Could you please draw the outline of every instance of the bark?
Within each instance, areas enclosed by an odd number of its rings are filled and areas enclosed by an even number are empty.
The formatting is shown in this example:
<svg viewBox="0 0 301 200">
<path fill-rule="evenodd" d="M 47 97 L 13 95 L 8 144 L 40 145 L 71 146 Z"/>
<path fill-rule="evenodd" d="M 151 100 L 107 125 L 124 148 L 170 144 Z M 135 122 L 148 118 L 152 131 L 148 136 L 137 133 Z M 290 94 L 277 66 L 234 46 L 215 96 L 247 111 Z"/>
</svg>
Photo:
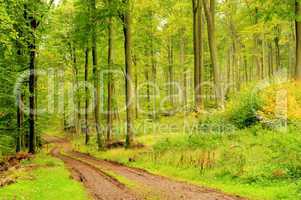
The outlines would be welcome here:
<svg viewBox="0 0 301 200">
<path fill-rule="evenodd" d="M 248 83 L 249 79 L 248 70 L 248 61 L 246 55 L 243 55 L 244 65 L 244 69 L 245 83 Z"/>
<path fill-rule="evenodd" d="M 295 5 L 296 9 L 296 19 L 295 23 L 296 27 L 296 57 L 295 74 L 295 79 L 297 80 L 301 80 L 301 20 L 299 19 L 301 16 L 301 3 L 298 1 L 297 0 Z"/>
<path fill-rule="evenodd" d="M 152 115 L 153 119 L 157 119 L 157 89 L 156 91 L 157 80 L 156 73 L 157 75 L 156 63 L 155 52 L 154 48 L 153 33 L 153 13 L 151 13 L 151 39 L 150 37 L 151 43 L 151 57 L 152 73 L 152 77 L 153 85 L 156 87 L 153 87 L 153 113 Z"/>
<path fill-rule="evenodd" d="M 146 87 L 147 101 L 147 113 L 150 113 L 151 109 L 151 105 L 150 90 L 150 86 L 149 69 L 149 65 L 147 60 L 146 63 L 144 67 L 144 74 L 146 83 Z M 145 59 L 150 57 L 148 53 L 148 51 L 147 46 L 143 47 L 145 48 Z"/>
<path fill-rule="evenodd" d="M 277 71 L 281 69 L 281 65 L 280 50 L 279 39 L 280 41 L 280 28 L 278 25 L 276 28 L 276 37 L 274 38 L 275 50 L 275 55 L 276 69 Z"/>
<path fill-rule="evenodd" d="M 184 30 L 182 30 L 181 33 L 182 37 L 181 35 L 180 48 L 180 64 L 182 69 L 183 67 L 183 96 L 182 103 L 185 109 L 187 105 L 187 76 L 186 72 L 187 68 L 185 64 L 185 41 Z"/>
<path fill-rule="evenodd" d="M 193 36 L 194 56 L 194 84 L 195 102 L 195 106 L 196 110 L 199 110 L 202 106 L 202 99 L 201 97 L 202 93 L 202 89 L 201 85 L 202 81 L 202 76 L 203 58 L 203 54 L 202 49 L 203 45 L 202 26 L 202 6 L 201 1 L 203 0 L 192 0 L 193 6 Z"/>
<path fill-rule="evenodd" d="M 138 79 L 137 64 L 137 59 L 135 55 L 133 57 L 133 62 L 135 70 L 135 83 L 134 85 L 135 89 L 134 87 L 135 92 L 134 90 L 135 96 L 135 118 L 137 119 L 139 118 L 139 114 L 138 109 L 139 108 L 138 101 Z"/>
<path fill-rule="evenodd" d="M 36 86 L 35 81 L 36 83 L 36 74 L 35 76 L 36 68 L 36 41 L 35 32 L 37 27 L 37 23 L 36 19 L 31 19 L 30 21 L 32 33 L 31 34 L 31 40 L 29 45 L 30 59 L 29 67 L 30 71 L 29 80 L 29 127 L 29 153 L 35 154 L 36 150 L 36 132 L 35 130 L 36 126 L 35 121 L 35 117 L 36 111 L 35 113 L 36 105 L 36 100 L 35 95 L 36 89 L 35 91 Z"/>
<path fill-rule="evenodd" d="M 152 50 L 151 54 L 152 58 L 152 72 L 153 86 L 154 84 L 153 91 L 153 113 L 152 115 L 153 119 L 157 119 L 157 91 L 156 87 L 157 85 L 157 78 L 156 76 L 157 72 L 156 68 L 155 57 L 153 47 L 152 45 Z"/>
<path fill-rule="evenodd" d="M 222 104 L 222 96 L 220 84 L 219 75 L 219 70 L 217 52 L 216 40 L 215 29 L 215 2 L 216 0 L 206 0 L 202 0 L 206 18 L 207 22 L 208 37 L 210 53 L 211 61 L 213 72 L 213 78 L 215 85 L 215 92 L 217 100 L 217 104 L 220 105 Z"/>
<path fill-rule="evenodd" d="M 273 63 L 274 65 L 273 60 L 273 48 L 271 43 L 269 43 L 268 46 L 268 51 L 269 49 L 268 56 L 268 74 L 270 78 L 273 76 L 274 72 L 274 68 Z M 276 68 L 278 68 L 277 65 Z"/>
<path fill-rule="evenodd" d="M 98 63 L 97 46 L 97 42 L 96 37 L 97 39 L 96 28 L 96 24 L 97 26 L 96 19 L 96 0 L 91 0 L 91 4 L 92 24 L 91 28 L 92 38 L 92 50 L 93 66 L 93 70 L 94 90 L 94 112 L 95 126 L 97 137 L 97 142 L 98 150 L 99 150 L 103 148 L 103 140 L 100 128 L 100 124 L 99 120 L 100 112 L 99 114 L 100 108 L 100 94 L 99 75 Z"/>
<path fill-rule="evenodd" d="M 263 79 L 263 75 L 262 71 L 263 67 L 262 56 L 262 48 L 259 47 L 262 45 L 262 41 L 261 41 L 259 36 L 258 33 L 255 33 L 254 36 L 254 59 L 256 66 L 256 79 L 258 80 Z M 258 23 L 258 8 L 255 8 L 254 13 L 255 18 L 254 19 L 254 24 L 257 25 Z"/>
<path fill-rule="evenodd" d="M 89 63 L 89 48 L 86 48 L 85 51 L 85 129 L 84 127 L 85 135 L 85 144 L 87 145 L 89 142 L 89 133 L 88 116 L 89 99 L 89 90 L 87 85 L 88 81 Z"/>
<path fill-rule="evenodd" d="M 169 85 L 169 94 L 170 100 L 170 104 L 173 108 L 174 103 L 174 99 L 173 97 L 174 93 L 173 80 L 174 82 L 173 71 L 174 60 L 173 55 L 173 43 L 172 38 L 169 39 L 168 50 L 168 69 Z"/>
<path fill-rule="evenodd" d="M 126 74 L 126 103 L 127 107 L 126 108 L 127 128 L 126 143 L 126 147 L 130 147 L 132 145 L 133 141 L 134 132 L 133 131 L 133 116 L 134 106 L 133 102 L 134 98 L 133 85 L 132 79 L 133 75 L 131 51 L 132 44 L 131 25 L 131 17 L 130 4 L 130 0 L 124 0 L 123 2 L 125 3 L 126 9 L 124 13 L 123 19 L 124 39 L 125 62 Z"/>
<path fill-rule="evenodd" d="M 71 45 L 71 53 L 73 65 L 73 69 L 74 75 L 73 73 L 74 79 L 74 85 L 76 89 L 76 92 L 74 89 L 75 94 L 74 101 L 74 106 L 76 106 L 74 110 L 74 121 L 76 133 L 77 134 L 81 133 L 80 132 L 80 117 L 81 119 L 80 112 L 80 100 L 78 92 L 79 80 L 78 69 L 77 62 L 76 51 L 75 47 Z"/>
<path fill-rule="evenodd" d="M 112 59 L 113 50 L 112 39 L 113 35 L 112 24 L 112 20 L 111 16 L 109 20 L 108 33 L 108 68 L 109 72 L 108 77 L 108 106 L 107 113 L 107 141 L 111 141 L 112 129 L 113 118 L 112 120 L 113 113 L 112 104 L 113 82 L 112 74 L 110 70 L 112 70 L 113 58 Z M 110 4 L 110 1 L 109 2 Z"/>
<path fill-rule="evenodd" d="M 232 54 L 231 56 L 231 48 L 230 46 L 227 52 L 227 86 L 229 86 L 231 83 L 231 64 L 232 66 L 231 58 Z M 230 88 L 226 88 L 228 89 Z"/>
<path fill-rule="evenodd" d="M 22 149 L 22 143 L 23 133 L 24 115 L 24 95 L 21 91 L 21 94 L 18 95 L 17 100 L 18 104 L 17 111 L 17 117 L 18 133 L 16 143 L 16 152 L 20 152 Z"/>
<path fill-rule="evenodd" d="M 21 87 L 19 92 L 17 95 L 17 123 L 18 131 L 16 137 L 16 152 L 20 152 L 22 149 L 23 137 L 23 130 L 24 112 L 24 95 L 22 90 Z M 18 64 L 22 70 L 23 66 L 23 46 L 18 40 L 16 45 L 17 47 L 17 54 Z M 21 36 L 22 35 L 23 35 L 22 31 L 19 31 Z"/>
<path fill-rule="evenodd" d="M 290 24 L 289 38 L 291 42 L 288 43 L 289 53 L 288 51 L 289 64 L 288 62 L 289 68 L 289 74 L 291 78 L 295 78 L 295 72 L 296 60 L 296 56 L 290 56 L 292 55 L 296 55 L 296 47 L 295 43 L 296 39 L 295 22 L 295 21 L 291 23 Z"/>
</svg>

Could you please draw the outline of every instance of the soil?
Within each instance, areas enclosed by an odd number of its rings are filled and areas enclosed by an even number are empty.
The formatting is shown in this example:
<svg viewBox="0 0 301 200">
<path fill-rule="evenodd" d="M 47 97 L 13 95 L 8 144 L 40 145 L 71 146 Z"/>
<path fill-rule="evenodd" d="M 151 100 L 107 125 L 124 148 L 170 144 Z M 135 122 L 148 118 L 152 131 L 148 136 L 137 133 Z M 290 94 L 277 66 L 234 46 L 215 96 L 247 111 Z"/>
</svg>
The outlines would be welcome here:
<svg viewBox="0 0 301 200">
<path fill-rule="evenodd" d="M 156 175 L 140 169 L 127 167 L 117 163 L 98 159 L 89 155 L 73 151 L 67 141 L 64 142 L 60 139 L 52 151 L 52 154 L 65 162 L 66 166 L 70 169 L 73 178 L 82 182 L 89 192 L 93 199 L 110 200 L 134 200 L 138 199 L 171 200 L 243 200 L 243 198 L 236 196 L 227 195 L 221 192 L 215 190 L 197 186 L 183 182 L 178 181 L 168 178 Z M 132 183 L 128 185 L 123 184 L 116 179 L 112 177 L 112 173 Z"/>
</svg>

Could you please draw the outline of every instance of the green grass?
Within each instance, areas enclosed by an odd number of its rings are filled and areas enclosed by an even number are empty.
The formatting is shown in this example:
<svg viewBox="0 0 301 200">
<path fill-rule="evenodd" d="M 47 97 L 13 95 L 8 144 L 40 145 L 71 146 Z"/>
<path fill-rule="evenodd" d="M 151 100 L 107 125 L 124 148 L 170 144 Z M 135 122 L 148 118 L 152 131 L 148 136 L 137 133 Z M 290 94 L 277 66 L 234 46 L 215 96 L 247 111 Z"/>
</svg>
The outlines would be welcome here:
<svg viewBox="0 0 301 200">
<path fill-rule="evenodd" d="M 110 150 L 103 152 L 96 152 L 94 145 L 87 146 L 81 145 L 82 138 L 76 140 L 77 150 L 87 152 L 99 158 L 113 160 L 131 166 L 142 168 L 158 174 L 175 178 L 180 180 L 184 180 L 192 183 L 217 189 L 230 194 L 237 194 L 251 199 L 262 200 L 299 200 L 301 196 L 301 135 L 296 128 L 291 128 L 285 133 L 263 129 L 257 126 L 243 130 L 237 130 L 231 134 L 194 134 L 190 135 L 178 133 L 170 134 L 143 135 L 136 137 L 136 140 L 145 144 L 145 148 L 141 149 L 126 149 L 122 148 Z M 135 162 L 130 162 L 130 158 Z"/>
<path fill-rule="evenodd" d="M 22 172 L 16 183 L 5 187 L 0 189 L 0 200 L 54 200 L 85 200 L 89 199 L 87 194 L 81 184 L 70 178 L 70 174 L 67 169 L 64 168 L 63 162 L 57 159 L 53 158 L 49 156 L 44 153 L 39 153 L 33 161 L 28 161 L 21 163 L 25 167 L 31 165 L 35 167 L 30 170 L 26 170 Z"/>
</svg>

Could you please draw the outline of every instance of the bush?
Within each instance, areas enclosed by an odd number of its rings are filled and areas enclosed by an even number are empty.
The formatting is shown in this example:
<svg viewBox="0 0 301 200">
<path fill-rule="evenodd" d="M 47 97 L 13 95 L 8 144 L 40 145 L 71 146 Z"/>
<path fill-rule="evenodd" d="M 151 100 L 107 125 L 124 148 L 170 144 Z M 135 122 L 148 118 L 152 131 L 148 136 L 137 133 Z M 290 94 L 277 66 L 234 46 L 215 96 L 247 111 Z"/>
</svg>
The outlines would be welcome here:
<svg viewBox="0 0 301 200">
<path fill-rule="evenodd" d="M 244 128 L 249 127 L 256 124 L 259 120 L 257 113 L 262 107 L 263 106 L 263 102 L 259 94 L 252 88 L 254 87 L 250 87 L 244 89 L 239 93 L 231 97 L 229 102 L 226 107 L 225 115 L 226 119 L 237 127 L 241 129 Z"/>
<path fill-rule="evenodd" d="M 232 124 L 231 124 L 229 120 L 226 119 L 225 114 L 226 113 L 220 112 L 214 112 L 213 114 L 209 114 L 202 117 L 199 122 L 199 132 L 212 133 L 227 133 L 225 134 L 231 133 L 236 130 L 236 127 Z"/>
<path fill-rule="evenodd" d="M 296 82 L 288 82 L 286 83 L 274 84 L 270 86 L 261 92 L 261 96 L 264 102 L 264 104 L 259 114 L 264 124 L 271 124 L 275 126 L 283 125 L 285 123 L 296 124 L 300 123 L 301 119 L 301 98 L 300 96 L 301 92 L 300 83 Z"/>
</svg>

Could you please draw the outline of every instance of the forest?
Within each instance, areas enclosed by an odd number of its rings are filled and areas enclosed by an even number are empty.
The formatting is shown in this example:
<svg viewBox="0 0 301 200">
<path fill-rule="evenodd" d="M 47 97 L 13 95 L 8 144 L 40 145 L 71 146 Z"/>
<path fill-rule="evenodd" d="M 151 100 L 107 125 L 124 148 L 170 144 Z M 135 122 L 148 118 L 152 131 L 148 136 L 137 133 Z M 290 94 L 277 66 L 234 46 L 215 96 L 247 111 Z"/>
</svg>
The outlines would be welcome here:
<svg viewBox="0 0 301 200">
<path fill-rule="evenodd" d="M 0 200 L 121 200 L 292 200 L 301 200 L 301 0 L 48 0 L 0 0 Z"/>
</svg>

